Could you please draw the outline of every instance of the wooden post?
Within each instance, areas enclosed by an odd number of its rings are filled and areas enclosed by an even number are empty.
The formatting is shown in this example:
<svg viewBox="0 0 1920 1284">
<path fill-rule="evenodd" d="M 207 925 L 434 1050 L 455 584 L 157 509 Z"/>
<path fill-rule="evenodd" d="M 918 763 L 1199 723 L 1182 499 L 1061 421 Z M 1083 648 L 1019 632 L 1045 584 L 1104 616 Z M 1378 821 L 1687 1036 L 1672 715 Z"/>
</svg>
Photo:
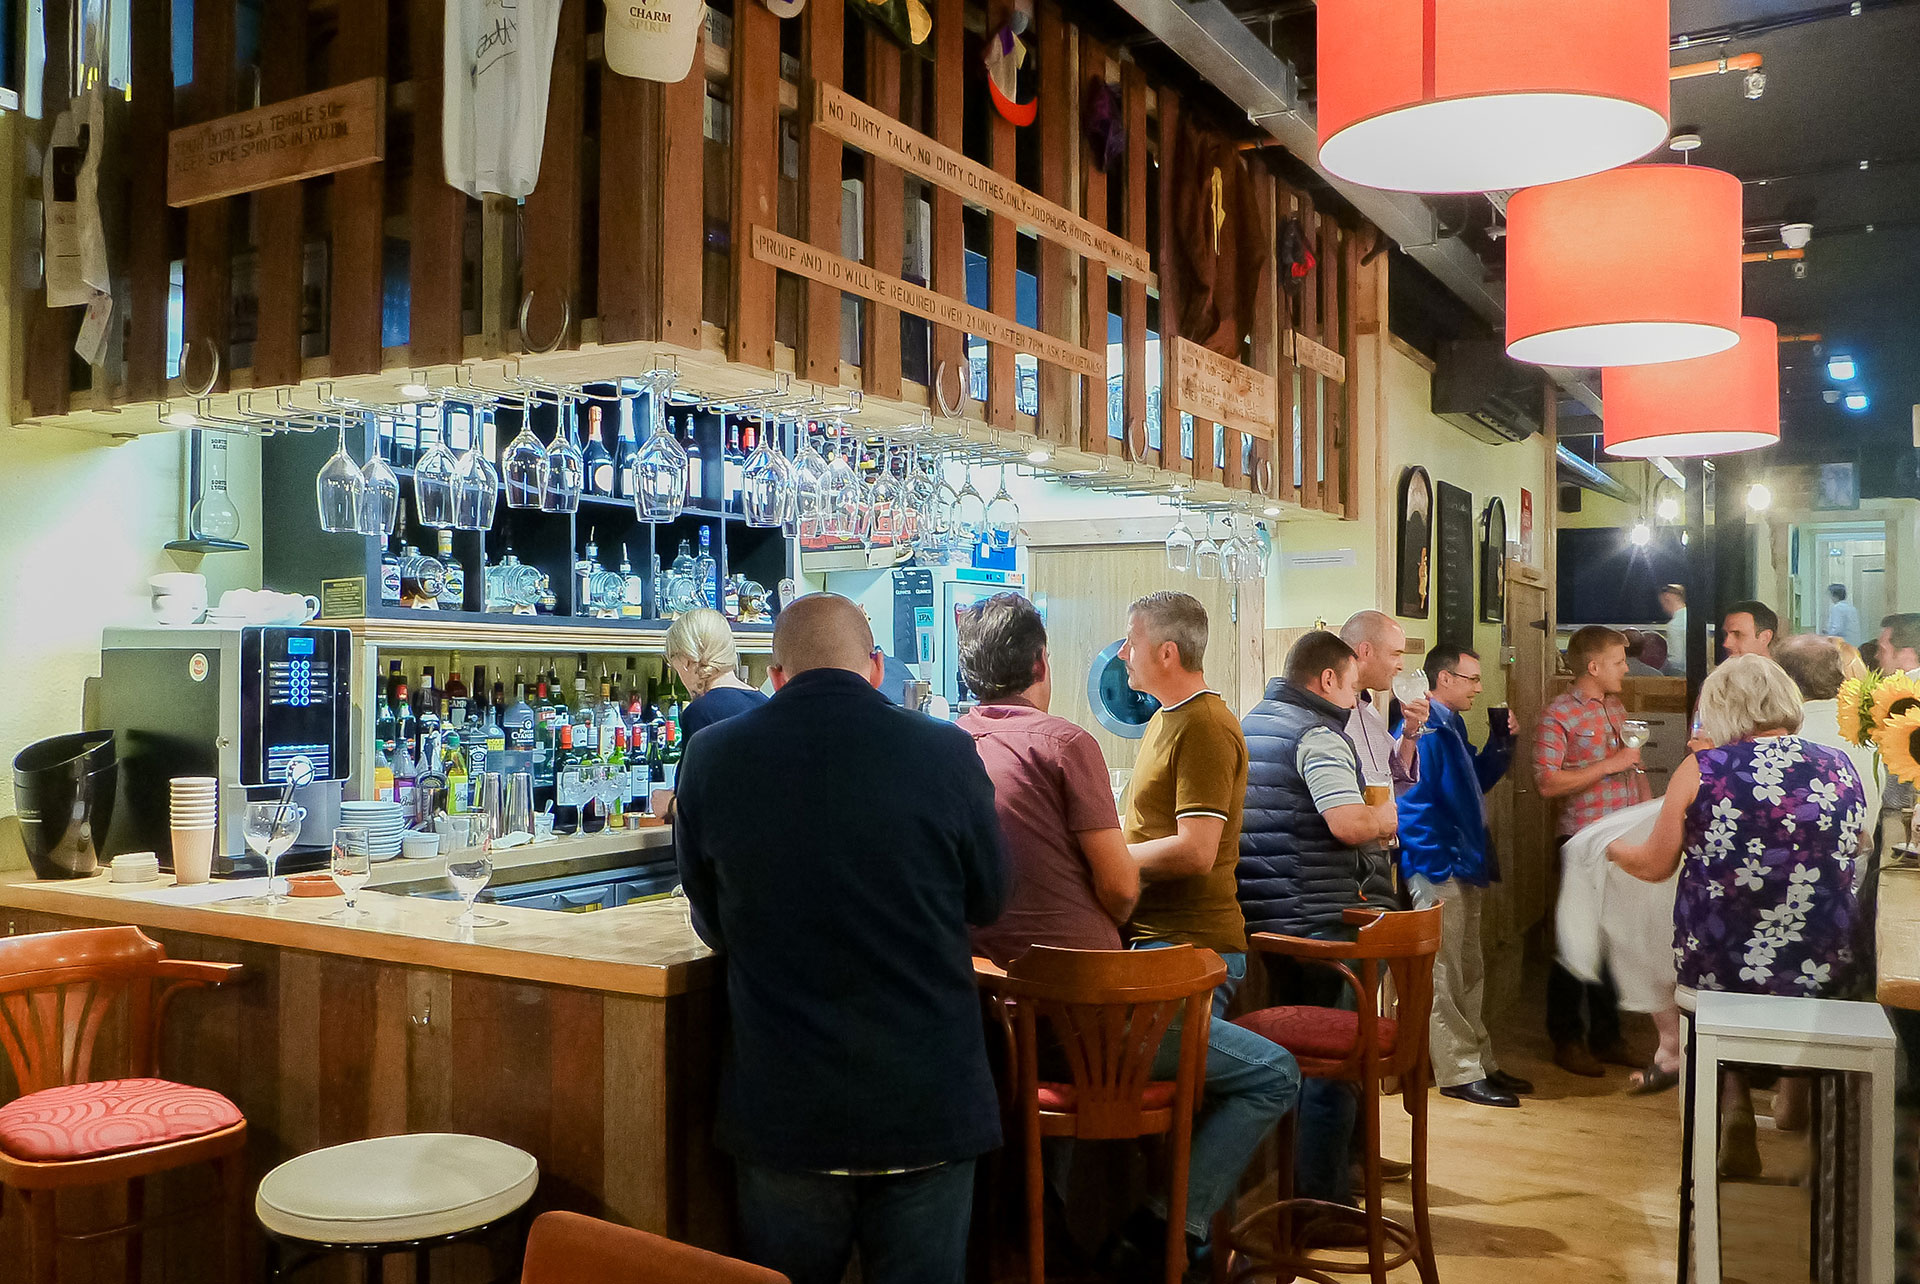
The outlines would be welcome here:
<svg viewBox="0 0 1920 1284">
<path fill-rule="evenodd" d="M 334 376 L 377 372 L 381 369 L 384 289 L 385 164 L 377 163 L 337 173 L 333 178 L 330 340 L 330 371 Z M 335 84 L 345 84 L 370 76 L 385 76 L 387 69 L 389 0 L 338 0 L 338 28 L 333 47 L 331 74 Z"/>
<path fill-rule="evenodd" d="M 467 195 L 446 181 L 442 142 L 444 96 L 443 5 L 436 0 L 409 0 L 409 35 L 414 93 L 412 170 L 409 183 L 410 281 L 409 360 L 417 366 L 452 364 L 463 360 L 462 288 Z"/>
<path fill-rule="evenodd" d="M 1082 257 L 1081 344 L 1106 359 L 1109 324 L 1108 265 L 1101 259 Z M 1109 435 L 1107 378 L 1083 378 L 1080 448 L 1093 454 L 1109 454 L 1113 449 Z M 1107 176 L 1100 168 L 1083 131 L 1076 131 L 1081 159 L 1083 215 L 1097 227 L 1106 228 L 1108 207 Z M 1094 80 L 1107 81 L 1107 51 L 1100 43 L 1079 30 L 1077 34 L 1080 53 L 1079 69 L 1082 92 Z"/>
<path fill-rule="evenodd" d="M 667 195 L 661 172 L 669 143 L 663 113 L 664 86 L 657 82 L 624 76 L 603 65 L 600 79 L 598 261 L 597 301 L 602 343 L 660 338 L 663 242 L 669 234 L 663 211 Z M 705 85 L 698 49 L 689 79 Z"/>
<path fill-rule="evenodd" d="M 1278 254 L 1270 253 L 1257 283 L 1251 329 L 1250 362 L 1255 370 L 1280 379 L 1280 307 Z M 1288 426 L 1283 416 L 1275 441 L 1253 440 L 1251 463 L 1244 475 L 1234 479 L 1240 464 L 1240 452 L 1230 452 L 1229 475 L 1232 484 L 1271 496 L 1277 494 L 1277 441 Z M 1260 222 L 1254 232 L 1269 247 L 1277 245 L 1277 192 L 1274 174 L 1264 162 L 1255 161 L 1249 167 Z M 1263 478 L 1263 465 L 1272 470 Z M 1285 405 L 1285 392 L 1281 392 L 1281 403 Z"/>
<path fill-rule="evenodd" d="M 934 79 L 932 137 L 956 151 L 962 150 L 965 108 L 965 0 L 934 0 L 934 64 L 931 74 Z M 936 184 L 931 186 L 932 291 L 955 299 L 966 300 L 963 204 L 958 194 Z M 936 408 L 939 395 L 954 395 L 956 408 L 966 404 L 970 382 L 963 333 L 948 326 L 932 326 L 930 380 L 935 389 Z M 945 393 L 957 383 L 957 394 Z"/>
<path fill-rule="evenodd" d="M 662 142 L 659 242 L 659 339 L 691 350 L 699 348 L 702 327 L 706 222 L 704 198 L 706 167 L 704 125 L 708 86 L 704 72 L 707 36 L 703 25 L 696 48 L 693 70 L 680 83 L 661 86 Z"/>
<path fill-rule="evenodd" d="M 727 345 L 729 358 L 768 370 L 774 367 L 777 272 L 751 255 L 751 229 L 755 225 L 777 228 L 780 20 L 762 4 L 745 0 L 736 6 L 731 59 L 733 102 L 732 140 L 731 283 Z"/>
<path fill-rule="evenodd" d="M 1302 409 L 1302 445 L 1301 502 L 1308 508 L 1322 508 L 1321 455 L 1322 423 L 1319 405 L 1319 389 L 1322 376 L 1308 368 L 1302 368 L 1299 393 Z M 1300 306 L 1296 329 L 1317 341 L 1322 335 L 1320 280 L 1328 266 L 1322 259 L 1306 275 L 1299 289 Z M 1318 256 L 1321 252 L 1318 216 L 1310 196 L 1303 192 L 1299 198 L 1300 216 L 1305 244 Z"/>
<path fill-rule="evenodd" d="M 192 206 L 187 213 L 187 231 L 183 270 L 183 344 L 191 347 L 196 360 L 206 362 L 209 342 L 221 363 L 217 389 L 226 387 L 231 325 L 231 201 L 223 199 Z M 235 0 L 194 0 L 194 78 L 188 96 L 191 122 L 210 121 L 234 109 Z M 205 382 L 183 366 L 181 373 L 192 382 Z M 346 3 L 366 3 L 370 0 L 342 0 Z"/>
<path fill-rule="evenodd" d="M 1040 196 L 1069 209 L 1068 179 L 1075 138 L 1079 131 L 1073 105 L 1067 29 L 1056 3 L 1040 4 L 1035 14 L 1037 53 L 1039 60 L 1039 114 Z M 1070 308 L 1073 255 L 1060 242 L 1040 237 L 1037 289 L 1040 330 L 1057 337 L 1072 338 Z M 1063 445 L 1072 442 L 1070 374 L 1062 369 L 1044 361 L 1038 365 L 1037 429 L 1042 439 Z"/>
<path fill-rule="evenodd" d="M 1174 164 L 1178 151 L 1181 114 L 1179 97 L 1168 87 L 1158 90 L 1158 185 L 1159 243 L 1156 267 L 1158 286 L 1161 365 L 1161 445 L 1157 460 L 1164 468 L 1193 470 L 1194 463 L 1182 447 L 1181 415 L 1173 406 L 1174 398 L 1169 395 L 1169 356 L 1173 339 L 1180 334 L 1180 278 L 1178 270 L 1177 197 Z"/>
<path fill-rule="evenodd" d="M 171 23 L 168 5 L 132 6 L 132 85 L 140 106 L 129 113 L 128 154 L 128 284 L 131 308 L 126 356 L 128 396 L 136 402 L 162 399 L 166 390 L 171 249 L 170 232 L 178 224 L 166 203 L 167 139 L 173 116 L 173 88 Z"/>
<path fill-rule="evenodd" d="M 301 376 L 301 333 L 305 237 L 305 182 L 289 182 L 262 189 L 253 194 L 257 239 L 256 270 L 257 327 L 252 359 L 252 380 L 256 388 L 298 384 Z M 308 0 L 284 0 L 263 10 L 260 58 L 262 103 L 278 102 L 306 92 Z M 437 6 L 417 0 L 413 8 L 432 8 L 433 30 L 438 31 Z M 439 58 L 434 58 L 437 83 Z"/>
<path fill-rule="evenodd" d="M 1018 236 L 1013 220 L 991 213 L 988 264 L 990 311 L 1010 320 L 1017 320 L 1016 296 Z M 1014 350 L 997 344 L 989 345 L 986 420 L 996 428 L 1010 428 L 1015 421 L 1017 379 Z M 1016 171 L 1017 128 L 990 105 L 987 111 L 990 163 L 995 172 L 1013 181 Z M 989 8 L 988 31 L 997 30 L 1009 17 L 1011 7 L 1006 0 L 996 0 Z"/>
<path fill-rule="evenodd" d="M 526 331 L 519 336 L 522 351 L 552 346 L 578 348 L 581 296 L 584 101 L 586 0 L 561 0 L 538 183 L 527 197 L 523 209 L 525 227 L 522 286 L 532 299 L 526 308 Z"/>
<path fill-rule="evenodd" d="M 802 101 L 799 114 L 800 166 L 805 240 L 830 254 L 839 255 L 842 249 L 842 167 L 845 147 L 839 140 L 808 125 L 812 102 Z M 832 386 L 840 384 L 842 329 L 842 296 L 838 289 L 810 280 L 803 283 L 803 326 L 797 365 L 806 378 Z M 801 77 L 803 101 L 814 85 L 841 86 L 844 73 L 844 3 L 809 4 L 803 14 L 806 74 Z"/>
<path fill-rule="evenodd" d="M 1341 238 L 1342 277 L 1345 287 L 1345 297 L 1340 312 L 1340 345 L 1347 362 L 1347 376 L 1340 389 L 1341 418 L 1335 446 L 1338 456 L 1339 495 L 1342 515 L 1349 518 L 1358 517 L 1357 433 L 1359 376 L 1357 337 L 1357 316 L 1360 298 L 1365 286 L 1360 269 L 1361 249 L 1364 238 L 1358 231 L 1342 229 Z M 1495 556 L 1504 557 L 1504 550 L 1497 550 Z"/>
<path fill-rule="evenodd" d="M 1158 462 L 1157 453 L 1146 448 L 1146 283 L 1128 276 L 1122 282 L 1122 331 L 1125 368 L 1123 378 L 1123 443 L 1128 458 Z M 1122 101 L 1127 137 L 1125 208 L 1125 235 L 1130 242 L 1144 248 L 1147 244 L 1147 172 L 1148 164 L 1146 94 L 1144 78 L 1137 63 L 1129 61 L 1122 65 Z M 1175 441 L 1175 458 L 1180 453 Z"/>
<path fill-rule="evenodd" d="M 905 190 L 901 171 L 870 153 L 863 153 L 864 188 L 864 244 L 868 263 L 883 272 L 900 276 L 904 255 Z M 900 312 L 875 301 L 866 301 L 862 357 L 863 390 L 877 397 L 900 398 L 902 391 Z M 864 36 L 867 80 L 865 101 L 878 111 L 901 118 L 901 50 L 881 33 L 869 30 Z"/>
<path fill-rule="evenodd" d="M 1274 445 L 1274 495 L 1285 502 L 1297 502 L 1300 494 L 1294 471 L 1295 454 L 1301 449 L 1301 433 L 1296 427 L 1300 395 L 1298 366 L 1292 354 L 1291 333 L 1296 320 L 1296 301 L 1305 294 L 1293 285 L 1284 265 L 1279 263 L 1276 250 L 1275 272 L 1277 333 L 1276 338 L 1275 371 L 1279 384 L 1279 422 Z M 1275 179 L 1276 248 L 1278 224 L 1296 216 L 1299 211 L 1299 195 L 1283 181 Z"/>
</svg>

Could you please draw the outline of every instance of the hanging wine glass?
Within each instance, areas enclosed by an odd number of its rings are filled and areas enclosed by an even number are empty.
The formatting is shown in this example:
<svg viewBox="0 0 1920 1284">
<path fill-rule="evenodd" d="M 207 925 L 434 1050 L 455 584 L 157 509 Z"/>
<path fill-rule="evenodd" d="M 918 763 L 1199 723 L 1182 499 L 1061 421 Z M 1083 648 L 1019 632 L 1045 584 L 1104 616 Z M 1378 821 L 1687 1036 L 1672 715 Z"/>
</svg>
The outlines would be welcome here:
<svg viewBox="0 0 1920 1284">
<path fill-rule="evenodd" d="M 823 482 L 827 513 L 827 536 L 837 539 L 857 539 L 862 533 L 862 494 L 858 477 L 847 458 L 843 429 Z"/>
<path fill-rule="evenodd" d="M 817 540 L 826 534 L 831 509 L 827 489 L 828 461 L 818 448 L 813 425 L 803 425 L 804 447 L 795 462 L 796 510 L 800 539 Z"/>
<path fill-rule="evenodd" d="M 323 465 L 316 478 L 316 487 L 320 526 L 323 531 L 335 533 L 360 533 L 360 512 L 365 482 L 361 469 L 351 458 L 346 445 L 346 419 L 342 416 L 338 422 L 338 442 L 336 451 Z"/>
<path fill-rule="evenodd" d="M 517 509 L 538 509 L 541 505 L 541 473 L 544 450 L 531 425 L 532 400 L 528 398 L 522 400 L 520 412 L 521 422 L 519 431 L 502 453 L 500 469 L 505 488 L 507 507 Z"/>
<path fill-rule="evenodd" d="M 359 529 L 362 534 L 388 537 L 396 530 L 400 505 L 400 484 L 397 476 L 377 450 L 371 453 L 362 470 L 362 490 L 359 511 Z"/>
<path fill-rule="evenodd" d="M 677 377 L 673 371 L 660 369 L 643 376 L 652 430 L 636 458 L 634 504 L 636 513 L 642 520 L 656 524 L 671 522 L 681 515 L 687 498 L 689 460 L 686 452 L 669 429 L 666 411 L 670 392 Z"/>
<path fill-rule="evenodd" d="M 868 497 L 871 519 L 869 525 L 872 545 L 892 546 L 900 542 L 902 531 L 902 486 L 893 473 L 893 452 L 883 443 L 879 448 L 879 455 Z"/>
<path fill-rule="evenodd" d="M 1012 549 L 1017 541 L 1020 516 L 1019 508 L 1007 489 L 1005 463 L 1001 467 L 998 491 L 985 510 L 986 536 L 995 550 L 1004 551 Z"/>
<path fill-rule="evenodd" d="M 908 448 L 901 487 L 900 542 L 918 549 L 928 504 L 933 492 L 932 482 L 923 464 L 917 444 Z"/>
<path fill-rule="evenodd" d="M 1206 581 L 1221 578 L 1221 549 L 1213 537 L 1213 516 L 1209 512 L 1205 521 L 1202 539 L 1196 544 L 1194 552 L 1194 571 L 1198 578 Z"/>
<path fill-rule="evenodd" d="M 747 523 L 750 527 L 767 528 L 784 525 L 787 512 L 793 501 L 793 466 L 775 446 L 780 438 L 778 421 L 765 424 L 755 449 L 745 463 L 742 485 L 742 503 Z"/>
<path fill-rule="evenodd" d="M 933 486 L 923 525 L 923 545 L 930 554 L 943 557 L 958 535 L 956 512 L 959 494 L 948 479 L 945 456 L 940 456 L 934 461 L 932 480 Z"/>
<path fill-rule="evenodd" d="M 550 513 L 575 513 L 578 509 L 585 479 L 584 455 L 575 438 L 575 405 L 556 398 L 557 421 L 554 436 L 543 456 L 541 476 L 540 508 Z"/>
<path fill-rule="evenodd" d="M 427 404 L 418 404 L 407 411 L 418 416 L 418 440 L 431 441 L 419 458 L 415 467 L 416 510 L 422 523 L 435 529 L 455 526 L 455 486 L 458 469 L 455 457 L 446 445 L 439 407 Z"/>
<path fill-rule="evenodd" d="M 470 433 L 468 449 L 458 459 L 455 495 L 455 528 L 484 531 L 492 528 L 500 486 L 499 472 L 481 448 L 482 434 L 475 423 Z M 468 412 L 470 423 L 475 416 L 470 408 Z"/>
<path fill-rule="evenodd" d="M 970 464 L 964 467 L 962 488 L 955 497 L 953 522 L 955 535 L 969 545 L 977 544 L 987 535 L 987 502 L 973 484 Z"/>
<path fill-rule="evenodd" d="M 1272 555 L 1274 541 L 1271 532 L 1259 522 L 1254 522 L 1254 541 L 1257 557 L 1255 578 L 1261 582 L 1268 578 L 1268 565 Z"/>
<path fill-rule="evenodd" d="M 1195 540 L 1193 533 L 1186 523 L 1184 506 L 1176 503 L 1176 523 L 1166 537 L 1164 544 L 1167 570 L 1177 572 L 1191 572 Z"/>
</svg>

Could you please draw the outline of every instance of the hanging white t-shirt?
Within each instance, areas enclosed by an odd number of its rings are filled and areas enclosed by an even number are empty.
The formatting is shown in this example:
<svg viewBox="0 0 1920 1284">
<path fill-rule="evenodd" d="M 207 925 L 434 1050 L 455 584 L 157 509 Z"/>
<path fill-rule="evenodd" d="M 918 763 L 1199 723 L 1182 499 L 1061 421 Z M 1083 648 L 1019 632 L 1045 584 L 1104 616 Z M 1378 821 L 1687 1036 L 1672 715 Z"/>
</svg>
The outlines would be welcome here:
<svg viewBox="0 0 1920 1284">
<path fill-rule="evenodd" d="M 447 0 L 445 18 L 443 144 L 447 182 L 474 197 L 495 193 L 518 199 L 532 191 L 538 179 L 561 0 Z"/>
</svg>

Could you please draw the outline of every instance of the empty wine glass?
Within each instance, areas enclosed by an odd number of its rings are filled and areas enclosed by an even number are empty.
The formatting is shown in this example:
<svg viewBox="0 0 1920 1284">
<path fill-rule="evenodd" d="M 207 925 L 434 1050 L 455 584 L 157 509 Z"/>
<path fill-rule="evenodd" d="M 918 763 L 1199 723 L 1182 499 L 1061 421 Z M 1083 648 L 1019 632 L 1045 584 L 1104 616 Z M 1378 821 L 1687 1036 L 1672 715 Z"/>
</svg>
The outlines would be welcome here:
<svg viewBox="0 0 1920 1284">
<path fill-rule="evenodd" d="M 1179 572 L 1189 572 L 1193 570 L 1194 535 L 1186 523 L 1184 507 L 1176 504 L 1176 522 L 1164 541 L 1167 570 Z"/>
<path fill-rule="evenodd" d="M 970 545 L 977 544 L 987 535 L 987 503 L 972 481 L 971 464 L 963 470 L 963 486 L 957 494 L 954 505 L 954 534 Z"/>
<path fill-rule="evenodd" d="M 492 528 L 497 505 L 501 479 L 495 466 L 480 447 L 480 432 L 474 431 L 469 449 L 459 458 L 455 481 L 455 527 L 459 529 L 484 531 Z"/>
<path fill-rule="evenodd" d="M 985 510 L 986 534 L 995 549 L 1003 551 L 1013 548 L 1017 540 L 1020 515 L 1019 508 L 1007 490 L 1006 465 L 1002 463 L 998 491 Z"/>
<path fill-rule="evenodd" d="M 900 539 L 901 485 L 893 476 L 891 453 L 884 445 L 879 448 L 879 456 L 865 500 L 869 517 L 867 522 L 868 542 L 876 546 L 892 546 Z"/>
<path fill-rule="evenodd" d="M 742 485 L 742 507 L 748 525 L 757 528 L 768 528 L 785 525 L 788 508 L 793 504 L 793 466 L 775 446 L 778 438 L 774 425 L 767 425 L 744 467 Z"/>
<path fill-rule="evenodd" d="M 1423 669 L 1415 667 L 1404 669 L 1392 679 L 1392 691 L 1403 707 L 1424 700 L 1428 697 L 1429 689 L 1426 675 Z M 1416 738 L 1426 733 L 1429 728 L 1425 724 L 1404 734 Z"/>
<path fill-rule="evenodd" d="M 282 854 L 293 846 L 299 835 L 306 813 L 305 808 L 276 801 L 248 804 L 244 820 L 243 835 L 248 847 L 263 858 L 267 867 L 266 893 L 252 903 L 267 906 L 283 904 L 290 898 L 274 890 L 277 861 Z"/>
<path fill-rule="evenodd" d="M 330 874 L 345 896 L 344 908 L 323 917 L 330 921 L 351 921 L 360 915 L 355 903 L 358 893 L 370 879 L 370 859 L 369 832 L 365 827 L 343 826 L 334 829 L 330 861 Z"/>
<path fill-rule="evenodd" d="M 491 855 L 492 841 L 490 837 L 479 846 L 450 854 L 447 860 L 447 877 L 463 900 L 463 912 L 447 921 L 452 925 L 464 929 L 503 926 L 506 920 L 476 915 L 474 908 L 476 899 L 490 881 L 493 870 Z"/>
<path fill-rule="evenodd" d="M 1213 537 L 1213 516 L 1209 513 L 1205 520 L 1202 537 L 1195 546 L 1193 557 L 1194 572 L 1200 580 L 1220 579 L 1222 550 Z"/>
<path fill-rule="evenodd" d="M 585 479 L 584 455 L 575 438 L 575 405 L 556 400 L 557 420 L 554 437 L 544 453 L 541 474 L 540 506 L 543 511 L 553 513 L 572 513 L 578 510 Z"/>
<path fill-rule="evenodd" d="M 321 530 L 334 533 L 357 533 L 361 532 L 360 511 L 365 482 L 360 466 L 353 461 L 346 445 L 346 421 L 343 416 L 338 422 L 338 442 L 336 451 L 323 465 L 315 479 Z"/>
<path fill-rule="evenodd" d="M 362 470 L 362 489 L 359 510 L 359 529 L 362 534 L 389 537 L 396 529 L 400 505 L 400 486 L 398 477 L 377 450 L 370 454 Z"/>
<path fill-rule="evenodd" d="M 795 462 L 796 502 L 800 538 L 805 539 L 818 539 L 826 534 L 831 509 L 826 481 L 829 469 L 828 462 L 818 446 L 810 424 L 804 433 L 805 445 Z"/>
<path fill-rule="evenodd" d="M 407 411 L 418 416 L 418 440 L 431 442 L 420 455 L 415 467 L 416 512 L 422 524 L 436 529 L 457 526 L 455 496 L 458 462 L 445 442 L 439 408 L 431 405 L 415 405 Z"/>
<path fill-rule="evenodd" d="M 531 428 L 532 399 L 523 399 L 520 410 L 520 429 L 502 452 L 500 468 L 508 507 L 516 509 L 538 509 L 541 505 L 543 446 Z"/>
<path fill-rule="evenodd" d="M 671 522 L 680 516 L 685 507 L 689 480 L 689 457 L 670 429 L 666 413 L 670 392 L 676 380 L 675 372 L 663 369 L 649 372 L 641 381 L 647 393 L 648 412 L 653 429 L 636 457 L 634 505 L 636 513 L 642 520 L 656 524 Z"/>
<path fill-rule="evenodd" d="M 826 535 L 836 539 L 851 539 L 860 537 L 862 527 L 863 501 L 858 477 L 847 458 L 843 434 L 838 440 L 836 449 L 828 464 L 823 484 L 826 507 Z"/>
</svg>

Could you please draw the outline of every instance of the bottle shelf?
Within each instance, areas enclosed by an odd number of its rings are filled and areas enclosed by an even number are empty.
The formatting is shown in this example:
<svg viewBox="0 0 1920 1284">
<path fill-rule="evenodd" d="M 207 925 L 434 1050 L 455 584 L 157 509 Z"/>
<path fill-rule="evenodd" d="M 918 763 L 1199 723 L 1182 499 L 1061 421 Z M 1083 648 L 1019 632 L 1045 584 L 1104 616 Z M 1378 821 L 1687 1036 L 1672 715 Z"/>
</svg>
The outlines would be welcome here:
<svg viewBox="0 0 1920 1284">
<path fill-rule="evenodd" d="M 542 616 L 522 617 L 463 611 L 387 608 L 363 618 L 317 620 L 315 625 L 349 629 L 358 640 L 379 645 L 468 652 L 557 650 L 599 654 L 663 654 L 669 621 Z M 741 654 L 765 654 L 771 651 L 772 624 L 736 623 L 731 627 Z"/>
</svg>

